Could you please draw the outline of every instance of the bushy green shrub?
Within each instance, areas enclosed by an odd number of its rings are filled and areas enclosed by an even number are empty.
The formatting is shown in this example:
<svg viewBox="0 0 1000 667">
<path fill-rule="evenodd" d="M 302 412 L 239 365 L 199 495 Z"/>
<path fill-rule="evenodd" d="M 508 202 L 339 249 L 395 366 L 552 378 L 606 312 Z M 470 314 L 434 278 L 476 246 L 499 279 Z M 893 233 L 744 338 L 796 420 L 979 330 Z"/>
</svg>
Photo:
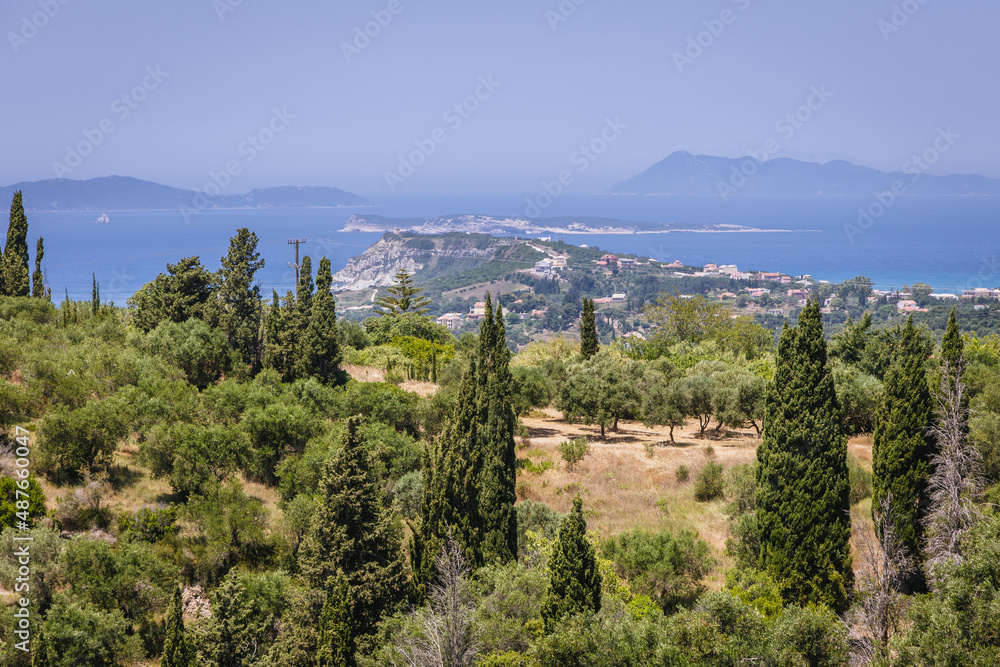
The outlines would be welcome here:
<svg viewBox="0 0 1000 667">
<path fill-rule="evenodd" d="M 691 605 L 706 590 L 702 580 L 715 564 L 709 544 L 690 531 L 682 531 L 676 535 L 666 530 L 654 533 L 639 529 L 606 540 L 601 546 L 602 555 L 614 562 L 618 574 L 629 582 L 636 593 L 647 595 L 661 606 L 668 614 L 682 607 Z"/>
<path fill-rule="evenodd" d="M 541 408 L 548 407 L 553 397 L 553 388 L 548 378 L 541 369 L 532 367 L 514 366 L 510 369 L 514 380 L 512 400 L 518 415 L 526 415 L 534 408 Z"/>
<path fill-rule="evenodd" d="M 413 521 L 419 517 L 422 510 L 423 487 L 424 477 L 422 471 L 414 471 L 404 475 L 393 485 L 393 504 L 405 519 Z"/>
<path fill-rule="evenodd" d="M 141 341 L 140 346 L 144 351 L 162 358 L 183 371 L 188 382 L 200 388 L 204 388 L 235 368 L 238 363 L 238 355 L 229 345 L 224 334 L 220 331 L 211 327 L 200 319 L 192 318 L 182 323 L 167 321 L 162 322 Z"/>
<path fill-rule="evenodd" d="M 549 540 L 554 540 L 557 536 L 559 526 L 563 518 L 562 514 L 545 503 L 531 500 L 526 500 L 516 505 L 518 538 L 518 545 L 519 553 L 524 553 L 527 546 L 527 532 L 531 531 Z"/>
<path fill-rule="evenodd" d="M 696 500 L 704 502 L 713 500 L 722 497 L 724 494 L 723 466 L 715 461 L 710 461 L 699 471 L 696 477 L 694 487 L 694 495 Z"/>
<path fill-rule="evenodd" d="M 176 534 L 180 527 L 176 525 L 177 513 L 177 507 L 171 506 L 160 509 L 145 507 L 141 508 L 134 513 L 124 512 L 118 515 L 117 522 L 120 539 L 124 541 L 134 541 L 150 543 L 158 542 L 166 536 Z"/>
<path fill-rule="evenodd" d="M 581 437 L 570 440 L 563 440 L 559 445 L 559 451 L 569 470 L 572 471 L 577 463 L 583 459 L 589 452 L 590 447 L 589 443 L 585 437 Z"/>
<path fill-rule="evenodd" d="M 113 398 L 100 401 L 92 401 L 77 410 L 52 412 L 46 416 L 39 431 L 39 468 L 58 477 L 70 476 L 85 467 L 104 467 L 110 463 L 120 441 L 130 430 L 129 414 L 123 401 Z"/>
<path fill-rule="evenodd" d="M 46 510 L 44 493 L 38 481 L 33 477 L 24 480 L 11 477 L 0 477 L 0 531 L 8 527 L 13 528 L 23 521 L 29 528 L 33 527 L 37 521 L 44 517 Z"/>
<path fill-rule="evenodd" d="M 371 420 L 387 424 L 399 431 L 418 437 L 420 432 L 420 400 L 418 396 L 388 383 L 360 382 L 351 380 L 345 387 L 344 400 L 339 417 L 344 418 L 355 415 L 362 415 Z"/>
<path fill-rule="evenodd" d="M 848 463 L 850 490 L 850 502 L 852 505 L 872 496 L 872 484 L 873 482 L 872 471 L 863 468 L 855 455 L 848 453 Z"/>
</svg>

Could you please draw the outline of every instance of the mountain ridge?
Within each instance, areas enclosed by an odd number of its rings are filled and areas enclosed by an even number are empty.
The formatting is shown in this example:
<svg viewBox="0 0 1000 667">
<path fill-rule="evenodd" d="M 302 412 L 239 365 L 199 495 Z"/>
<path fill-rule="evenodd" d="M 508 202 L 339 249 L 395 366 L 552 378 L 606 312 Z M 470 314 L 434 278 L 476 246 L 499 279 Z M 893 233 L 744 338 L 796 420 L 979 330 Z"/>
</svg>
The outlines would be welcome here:
<svg viewBox="0 0 1000 667">
<path fill-rule="evenodd" d="M 7 202 L 17 190 L 23 191 L 25 207 L 27 211 L 98 211 L 171 209 L 185 207 L 202 209 L 207 208 L 304 208 L 359 206 L 371 205 L 369 201 L 357 195 L 333 187 L 315 186 L 283 186 L 255 189 L 245 194 L 230 194 L 209 196 L 194 190 L 186 190 L 131 177 L 107 176 L 85 180 L 53 179 L 20 182 L 0 188 L 0 199 Z"/>
<path fill-rule="evenodd" d="M 606 194 L 697 196 L 719 196 L 726 197 L 740 195 L 767 196 L 866 196 L 892 189 L 901 195 L 945 196 L 952 195 L 1000 196 L 1000 180 L 979 175 L 963 174 L 936 176 L 926 174 L 926 166 L 918 157 L 903 165 L 899 171 L 887 172 L 841 160 L 835 160 L 824 163 L 810 162 L 783 157 L 762 161 L 750 156 L 734 158 L 692 154 L 686 151 L 675 151 L 649 168 L 609 189 Z"/>
</svg>

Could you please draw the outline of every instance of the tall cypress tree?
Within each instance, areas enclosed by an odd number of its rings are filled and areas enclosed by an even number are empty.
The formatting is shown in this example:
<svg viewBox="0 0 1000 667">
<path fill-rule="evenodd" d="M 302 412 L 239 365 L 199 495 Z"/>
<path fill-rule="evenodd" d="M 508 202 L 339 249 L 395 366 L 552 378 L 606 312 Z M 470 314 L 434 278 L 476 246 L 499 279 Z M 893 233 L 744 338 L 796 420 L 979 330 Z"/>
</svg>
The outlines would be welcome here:
<svg viewBox="0 0 1000 667">
<path fill-rule="evenodd" d="M 811 300 L 800 314 L 797 327 L 785 327 L 780 338 L 774 381 L 767 393 L 764 437 L 757 451 L 756 483 L 756 512 L 761 542 L 760 569 L 768 572 L 779 585 L 785 602 L 797 604 L 823 603 L 840 612 L 845 610 L 852 579 L 850 548 L 849 489 L 846 438 L 843 431 L 840 406 L 829 367 L 818 302 Z"/>
<path fill-rule="evenodd" d="M 406 580 L 401 548 L 402 536 L 385 496 L 382 484 L 375 474 L 370 452 L 359 432 L 361 417 L 348 418 L 342 449 L 325 463 L 319 486 L 320 506 L 312 518 L 309 531 L 300 548 L 299 563 L 303 572 L 315 588 L 323 588 L 329 579 L 342 571 L 349 585 L 353 611 L 353 625 L 358 636 L 374 634 L 381 615 L 395 612 L 406 596 Z"/>
<path fill-rule="evenodd" d="M 191 654 L 185 631 L 183 620 L 181 592 L 177 587 L 174 592 L 166 621 L 165 634 L 161 663 L 161 667 L 188 667 L 191 663 Z"/>
<path fill-rule="evenodd" d="M 594 303 L 592 299 L 584 298 L 583 303 L 580 332 L 581 340 L 581 353 L 584 359 L 588 359 L 598 352 L 599 346 L 596 329 Z"/>
<path fill-rule="evenodd" d="M 294 342 L 294 297 L 289 290 L 284 299 L 284 305 L 280 302 L 276 291 L 272 289 L 272 304 L 265 323 L 264 366 L 278 371 L 285 382 L 293 380 Z"/>
<path fill-rule="evenodd" d="M 507 347 L 501 307 L 494 314 L 491 297 L 487 293 L 485 316 L 480 328 L 478 354 L 463 378 L 456 407 L 437 446 L 427 456 L 421 529 L 414 536 L 413 549 L 418 595 L 422 596 L 434 571 L 434 562 L 449 534 L 461 545 L 464 557 L 474 567 L 495 561 L 508 562 L 517 557 L 517 537 L 515 503 L 516 457 L 513 437 L 515 418 L 511 397 L 513 381 L 509 368 L 510 353 Z"/>
<path fill-rule="evenodd" d="M 332 278 L 330 261 L 325 257 L 321 260 L 316 281 L 317 291 L 312 303 L 308 326 L 302 344 L 303 365 L 307 375 L 314 377 L 325 383 L 333 382 L 336 378 L 340 360 L 339 337 L 336 321 L 335 303 L 331 292 Z"/>
<path fill-rule="evenodd" d="M 914 563 L 919 565 L 922 561 L 921 550 L 924 531 L 923 526 L 929 505 L 927 489 L 931 460 L 936 450 L 930 430 L 933 424 L 933 403 L 925 371 L 926 354 L 910 316 L 902 331 L 896 357 L 885 378 L 885 404 L 874 434 L 873 449 L 873 511 L 891 493 L 890 510 L 897 537 Z M 919 566 L 908 583 L 912 589 L 919 590 L 924 586 Z"/>
<path fill-rule="evenodd" d="M 956 382 L 962 380 L 964 373 L 964 344 L 957 321 L 955 307 L 951 311 L 945 333 L 942 340 L 942 352 L 941 356 L 943 371 L 945 367 L 950 375 L 949 382 L 954 392 Z M 962 409 L 968 410 L 968 395 L 963 391 L 962 398 Z"/>
<path fill-rule="evenodd" d="M 509 368 L 510 352 L 506 345 L 505 327 L 503 321 L 502 308 L 498 303 L 492 333 L 493 347 L 491 351 L 493 371 L 487 379 L 485 397 L 486 415 L 481 443 L 483 466 L 481 476 L 479 510 L 483 532 L 482 539 L 482 557 L 484 564 L 498 561 L 505 563 L 517 559 L 517 522 L 514 507 L 516 500 L 516 452 L 514 438 L 516 418 L 512 402 L 513 378 Z"/>
<path fill-rule="evenodd" d="M 336 577 L 331 577 L 327 585 L 327 596 L 319 622 L 320 635 L 317 650 L 316 667 L 355 667 L 355 644 L 352 623 L 348 583 L 342 572 L 338 572 Z"/>
<path fill-rule="evenodd" d="M 221 259 L 221 267 L 218 272 L 220 287 L 216 290 L 222 310 L 221 324 L 229 343 L 240 355 L 243 362 L 249 365 L 253 374 L 259 370 L 262 358 L 261 316 L 262 310 L 260 287 L 254 280 L 256 272 L 264 266 L 264 261 L 257 250 L 258 236 L 244 227 L 237 230 L 236 236 L 232 237 L 227 255 Z"/>
<path fill-rule="evenodd" d="M 28 243 L 27 242 L 28 224 L 23 206 L 21 190 L 14 193 L 10 214 L 10 219 L 5 248 L 3 255 L 3 266 L 5 295 L 12 296 L 30 296 Z"/>
<path fill-rule="evenodd" d="M 99 313 L 100 305 L 100 289 L 99 284 L 96 280 L 96 274 L 92 274 L 92 299 L 91 306 L 92 316 L 96 317 Z"/>
<path fill-rule="evenodd" d="M 39 237 L 36 244 L 35 267 L 32 277 L 32 292 L 31 296 L 35 298 L 45 298 L 51 301 L 51 296 L 46 290 L 44 284 L 44 276 L 41 265 L 44 254 L 44 245 L 43 238 Z"/>
<path fill-rule="evenodd" d="M 294 314 L 294 360 L 293 377 L 298 378 L 309 377 L 309 371 L 305 357 L 305 342 L 309 327 L 314 296 L 314 283 L 311 271 L 311 260 L 310 256 L 304 256 L 300 267 L 299 278 L 296 288 L 296 300 Z"/>
<path fill-rule="evenodd" d="M 481 528 L 479 524 L 479 495 L 478 480 L 482 464 L 480 450 L 477 446 L 479 425 L 476 399 L 478 373 L 475 359 L 463 377 L 456 406 L 436 447 L 425 455 L 423 501 L 420 530 L 414 532 L 411 560 L 414 564 L 414 578 L 418 598 L 424 598 L 427 586 L 434 574 L 436 560 L 446 539 L 453 537 L 461 547 L 465 558 L 472 566 L 481 562 Z"/>
<path fill-rule="evenodd" d="M 551 632 L 559 621 L 567 615 L 586 612 L 597 613 L 601 607 L 601 577 L 593 545 L 586 539 L 586 523 L 583 516 L 581 499 L 579 495 L 574 498 L 573 509 L 562 523 L 549 560 L 549 586 L 541 607 L 541 614 L 547 632 Z"/>
</svg>

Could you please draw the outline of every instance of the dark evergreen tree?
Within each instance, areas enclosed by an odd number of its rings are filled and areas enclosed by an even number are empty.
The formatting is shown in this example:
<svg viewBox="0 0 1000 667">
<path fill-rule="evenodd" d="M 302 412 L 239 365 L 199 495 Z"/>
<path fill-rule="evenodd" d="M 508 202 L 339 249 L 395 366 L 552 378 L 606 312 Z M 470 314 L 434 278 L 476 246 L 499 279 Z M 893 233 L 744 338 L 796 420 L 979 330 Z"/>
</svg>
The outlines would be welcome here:
<svg viewBox="0 0 1000 667">
<path fill-rule="evenodd" d="M 294 326 L 294 297 L 289 290 L 284 299 L 284 305 L 280 302 L 276 291 L 272 290 L 272 303 L 265 324 L 265 339 L 264 366 L 278 371 L 282 376 L 283 381 L 289 381 L 293 380 L 294 346 L 295 335 Z"/>
<path fill-rule="evenodd" d="M 222 265 L 218 273 L 219 280 L 218 293 L 221 310 L 221 328 L 226 333 L 229 343 L 239 354 L 243 362 L 248 364 L 254 373 L 260 368 L 262 353 L 261 346 L 261 301 L 260 286 L 254 282 L 256 272 L 265 266 L 257 250 L 258 236 L 243 226 L 231 239 L 228 254 L 220 260 Z"/>
<path fill-rule="evenodd" d="M 491 297 L 487 294 L 484 320 L 481 324 L 477 356 L 464 376 L 456 406 L 436 447 L 427 457 L 421 529 L 414 535 L 413 558 L 418 596 L 422 597 L 434 572 L 434 563 L 449 535 L 461 546 L 463 556 L 472 567 L 498 561 L 504 563 L 516 559 L 517 550 L 516 499 L 516 457 L 513 436 L 516 419 L 512 403 L 513 380 L 509 367 L 510 358 L 500 306 L 494 314 Z"/>
<path fill-rule="evenodd" d="M 965 362 L 964 357 L 964 344 L 956 318 L 956 312 L 954 307 L 951 311 L 945 333 L 942 340 L 942 352 L 941 356 L 942 366 L 942 371 L 949 374 L 950 391 L 955 392 L 956 384 L 964 379 Z M 967 392 L 962 392 L 960 409 L 967 411 L 969 407 Z M 967 427 L 962 430 L 967 434 Z"/>
<path fill-rule="evenodd" d="M 352 667 L 356 665 L 355 656 L 355 642 L 352 628 L 351 607 L 349 596 L 349 587 L 346 577 L 339 571 L 336 577 L 331 577 L 327 585 L 327 596 L 319 622 L 319 638 L 316 662 L 317 667 Z"/>
<path fill-rule="evenodd" d="M 874 434 L 873 447 L 873 483 L 872 507 L 877 508 L 891 494 L 889 510 L 897 537 L 915 565 L 922 563 L 921 548 L 924 534 L 923 525 L 929 506 L 927 484 L 930 473 L 930 463 L 936 449 L 930 430 L 934 421 L 934 408 L 925 370 L 926 357 L 911 316 L 904 327 L 895 359 L 885 378 L 885 403 Z M 907 584 L 912 590 L 920 590 L 924 585 L 920 572 L 922 568 L 917 567 Z"/>
<path fill-rule="evenodd" d="M 757 451 L 756 504 L 761 546 L 759 566 L 779 584 L 784 601 L 795 604 L 822 603 L 839 612 L 845 611 L 852 578 L 850 551 L 849 486 L 846 443 L 839 404 L 829 366 L 818 302 L 811 300 L 800 314 L 798 326 L 783 329 L 778 350 L 774 382 L 767 391 L 764 438 Z"/>
<path fill-rule="evenodd" d="M 201 318 L 213 326 L 219 324 L 218 305 L 211 299 L 214 289 L 215 276 L 204 268 L 197 256 L 181 258 L 177 263 L 166 265 L 167 273 L 161 274 L 138 290 L 127 302 L 133 309 L 133 323 L 144 331 L 149 332 L 164 321 L 182 323 L 193 317 Z"/>
<path fill-rule="evenodd" d="M 331 292 L 332 278 L 330 262 L 325 256 L 320 263 L 316 283 L 317 292 L 312 304 L 307 327 L 302 343 L 302 355 L 305 374 L 326 383 L 330 383 L 336 380 L 340 360 L 339 335 L 336 320 L 335 303 Z"/>
<path fill-rule="evenodd" d="M 498 303 L 491 333 L 493 348 L 484 350 L 486 358 L 480 360 L 480 374 L 483 367 L 492 367 L 485 384 L 480 386 L 484 394 L 485 419 L 481 423 L 482 440 L 481 444 L 482 470 L 479 486 L 479 510 L 482 529 L 482 563 L 509 562 L 517 559 L 517 521 L 514 506 L 516 502 L 516 451 L 514 437 L 516 417 L 512 402 L 513 379 L 509 366 L 511 353 L 507 347 L 501 306 Z"/>
<path fill-rule="evenodd" d="M 414 578 L 418 598 L 424 598 L 427 585 L 434 575 L 436 560 L 449 535 L 459 544 L 467 562 L 475 564 L 480 562 L 481 528 L 479 524 L 479 475 L 482 464 L 481 452 L 477 445 L 479 424 L 476 400 L 478 375 L 475 358 L 463 378 L 455 408 L 435 449 L 425 457 L 423 498 L 420 530 L 414 532 L 411 560 L 414 564 Z"/>
<path fill-rule="evenodd" d="M 92 316 L 96 317 L 99 313 L 100 307 L 100 289 L 99 284 L 96 280 L 96 274 L 92 274 L 92 297 L 91 306 Z"/>
<path fill-rule="evenodd" d="M 293 378 L 304 378 L 310 376 L 305 356 L 305 342 L 308 332 L 314 297 L 315 286 L 311 271 L 311 260 L 310 256 L 304 256 L 300 267 L 299 278 L 296 288 L 296 299 L 292 322 L 294 326 L 293 353 L 294 357 L 293 372 Z"/>
<path fill-rule="evenodd" d="M 348 581 L 353 610 L 353 621 L 357 636 L 373 634 L 382 615 L 394 613 L 406 597 L 407 586 L 401 547 L 402 534 L 386 499 L 382 483 L 377 477 L 370 452 L 359 432 L 361 417 L 348 418 L 342 449 L 325 463 L 319 486 L 320 504 L 312 518 L 310 528 L 300 547 L 299 563 L 303 572 L 315 588 L 321 588 L 341 570 Z"/>
<path fill-rule="evenodd" d="M 178 587 L 174 593 L 166 621 L 165 633 L 161 663 L 161 667 L 188 667 L 191 663 L 191 653 L 185 631 L 182 608 L 181 592 Z"/>
<path fill-rule="evenodd" d="M 598 613 L 601 607 L 601 578 L 594 548 L 586 536 L 586 523 L 583 515 L 581 498 L 577 494 L 570 513 L 562 523 L 548 563 L 549 573 L 549 586 L 541 607 L 541 614 L 547 632 L 551 632 L 559 621 L 568 615 L 583 613 Z"/>
<path fill-rule="evenodd" d="M 32 292 L 31 296 L 35 298 L 44 298 L 51 301 L 51 296 L 50 292 L 46 290 L 44 283 L 44 276 L 41 265 L 44 254 L 44 245 L 43 238 L 39 237 L 36 244 L 35 268 L 32 274 Z"/>
<path fill-rule="evenodd" d="M 386 288 L 390 296 L 376 297 L 375 304 L 382 309 L 377 311 L 379 315 L 398 315 L 408 313 L 422 315 L 428 311 L 427 306 L 432 302 L 429 298 L 417 295 L 425 288 L 413 286 L 411 273 L 401 269 L 394 276 L 395 284 Z"/>
<path fill-rule="evenodd" d="M 28 246 L 27 242 L 28 224 L 23 206 L 21 190 L 14 193 L 10 214 L 10 220 L 7 235 L 6 244 L 3 254 L 4 294 L 8 296 L 30 296 L 30 283 Z"/>
<path fill-rule="evenodd" d="M 581 343 L 581 353 L 584 359 L 589 359 L 598 352 L 599 346 L 595 321 L 594 303 L 592 299 L 584 298 L 580 329 Z"/>
</svg>

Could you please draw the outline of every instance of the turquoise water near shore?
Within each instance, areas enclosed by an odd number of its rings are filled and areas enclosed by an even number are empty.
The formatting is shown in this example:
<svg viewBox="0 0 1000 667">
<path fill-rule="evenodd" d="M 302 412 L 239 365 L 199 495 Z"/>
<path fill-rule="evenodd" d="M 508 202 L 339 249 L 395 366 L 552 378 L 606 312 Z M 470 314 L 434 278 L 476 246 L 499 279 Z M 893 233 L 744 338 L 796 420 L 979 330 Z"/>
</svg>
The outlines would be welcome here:
<svg viewBox="0 0 1000 667">
<path fill-rule="evenodd" d="M 774 232 L 633 234 L 615 235 L 567 234 L 554 236 L 568 242 L 696 265 L 712 262 L 738 265 L 743 270 L 769 270 L 836 281 L 867 274 L 879 287 L 897 287 L 919 281 L 929 283 L 940 291 L 959 291 L 968 287 L 1000 285 L 1000 197 L 900 197 L 878 217 L 864 218 L 862 212 L 879 212 L 874 198 L 832 197 L 757 198 L 640 197 L 595 195 L 563 195 L 542 213 L 548 217 L 571 216 L 606 217 L 639 222 L 716 223 L 791 231 Z M 45 237 L 47 279 L 57 302 L 66 289 L 73 299 L 90 299 L 92 272 L 101 284 L 102 298 L 122 305 L 136 290 L 181 257 L 198 255 L 209 269 L 216 270 L 237 227 L 246 226 L 258 234 L 265 267 L 258 275 L 265 295 L 273 288 L 282 293 L 293 286 L 294 247 L 287 244 L 289 237 L 308 238 L 301 251 L 315 259 L 327 255 L 336 271 L 379 238 L 380 233 L 347 233 L 338 231 L 352 214 L 375 214 L 387 217 L 429 217 L 461 213 L 524 217 L 525 195 L 425 195 L 382 198 L 371 208 L 203 211 L 186 221 L 179 211 L 107 211 L 111 224 L 91 224 L 102 212 L 32 212 L 29 205 L 30 245 L 39 234 Z"/>
</svg>

